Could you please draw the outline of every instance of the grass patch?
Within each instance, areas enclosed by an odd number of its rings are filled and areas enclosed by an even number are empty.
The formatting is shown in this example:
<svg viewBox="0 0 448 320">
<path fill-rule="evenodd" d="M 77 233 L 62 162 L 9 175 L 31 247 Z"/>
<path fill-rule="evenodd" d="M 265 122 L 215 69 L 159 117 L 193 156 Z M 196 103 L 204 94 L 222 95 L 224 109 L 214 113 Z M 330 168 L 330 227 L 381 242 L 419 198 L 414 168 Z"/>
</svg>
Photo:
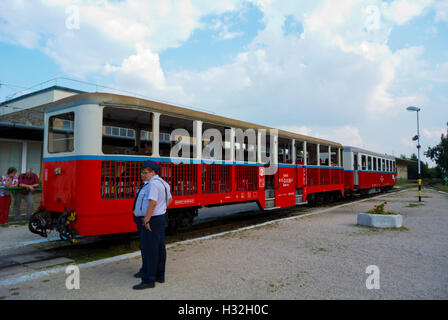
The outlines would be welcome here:
<svg viewBox="0 0 448 320">
<path fill-rule="evenodd" d="M 386 230 L 399 231 L 411 231 L 406 227 L 403 226 L 399 228 L 389 228 Z"/>
<path fill-rule="evenodd" d="M 285 286 L 289 286 L 291 284 L 286 280 L 279 280 L 277 283 L 269 282 L 268 287 L 269 285 L 268 292 L 269 293 L 273 294 L 274 293 L 278 290 L 284 288 Z"/>
<path fill-rule="evenodd" d="M 1 225 L 0 226 L 0 227 L 4 228 L 8 228 L 9 226 L 9 224 L 3 224 Z"/>
<path fill-rule="evenodd" d="M 407 206 L 406 207 L 414 208 L 415 207 L 420 207 L 426 205 L 423 203 L 411 203 Z"/>
<path fill-rule="evenodd" d="M 73 259 L 76 264 L 80 264 L 98 260 L 112 257 L 133 252 L 140 250 L 140 241 L 131 241 L 130 243 L 118 245 L 119 246 L 108 248 L 103 251 L 95 251 L 74 257 Z"/>
<path fill-rule="evenodd" d="M 140 250 L 140 240 L 128 239 L 127 241 L 118 239 L 111 239 L 109 240 L 104 240 L 93 243 L 72 246 L 68 249 L 65 247 L 51 249 L 47 251 L 56 255 L 65 257 L 73 260 L 73 263 L 80 264 L 116 256 L 133 252 Z"/>
<path fill-rule="evenodd" d="M 379 233 L 387 231 L 409 231 L 409 229 L 403 226 L 398 228 L 382 228 L 370 227 L 362 225 L 357 224 L 356 226 L 361 228 L 358 232 L 351 232 L 345 233 L 350 236 L 361 235 L 366 235 Z"/>
<path fill-rule="evenodd" d="M 441 191 L 448 192 L 448 185 L 438 184 L 437 183 L 434 187 L 439 190 Z"/>
<path fill-rule="evenodd" d="M 312 247 L 314 248 L 311 248 L 312 252 L 315 254 L 328 252 L 329 250 L 325 248 L 319 248 L 321 247 L 316 248 Z"/>
<path fill-rule="evenodd" d="M 398 181 L 397 179 L 396 186 L 403 187 L 411 187 L 418 186 L 418 183 L 414 182 L 410 182 L 405 180 L 399 179 Z"/>
</svg>

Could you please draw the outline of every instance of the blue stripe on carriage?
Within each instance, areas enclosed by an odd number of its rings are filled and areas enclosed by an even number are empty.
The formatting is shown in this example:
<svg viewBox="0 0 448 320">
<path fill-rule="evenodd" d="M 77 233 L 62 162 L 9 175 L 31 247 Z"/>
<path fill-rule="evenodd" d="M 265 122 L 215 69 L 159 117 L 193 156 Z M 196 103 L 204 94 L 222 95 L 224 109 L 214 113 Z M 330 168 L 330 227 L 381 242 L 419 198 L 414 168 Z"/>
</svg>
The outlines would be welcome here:
<svg viewBox="0 0 448 320">
<path fill-rule="evenodd" d="M 111 155 L 113 156 L 93 155 L 81 155 L 77 156 L 72 156 L 50 157 L 44 158 L 43 162 L 69 161 L 90 160 L 100 160 L 123 161 L 142 161 L 151 160 L 164 163 L 178 163 L 201 164 L 212 164 L 233 165 L 258 166 L 263 166 L 263 164 L 257 163 L 251 163 L 224 161 L 205 160 L 185 159 L 165 158 L 138 156 L 119 156 Z"/>
<path fill-rule="evenodd" d="M 362 170 L 358 170 L 358 172 L 365 172 L 380 173 L 394 173 L 394 174 L 397 172 L 387 171 L 378 171 Z M 343 171 L 350 172 L 356 172 L 353 170 L 345 170 Z"/>
<path fill-rule="evenodd" d="M 388 171 L 381 171 L 365 170 L 358 170 L 358 172 L 363 172 L 378 173 L 394 173 L 396 172 Z"/>
<path fill-rule="evenodd" d="M 250 163 L 240 162 L 204 160 L 186 159 L 161 158 L 155 157 L 136 156 L 96 155 L 79 155 L 77 156 L 72 156 L 50 157 L 44 158 L 43 162 L 69 161 L 88 160 L 101 160 L 124 161 L 144 161 L 150 159 L 154 161 L 165 163 L 179 163 L 202 164 L 212 164 L 233 165 L 256 166 L 264 166 L 260 163 Z M 317 166 L 311 166 L 288 164 L 279 164 L 278 167 L 301 168 L 310 168 L 333 169 L 343 169 L 343 167 Z"/>
</svg>

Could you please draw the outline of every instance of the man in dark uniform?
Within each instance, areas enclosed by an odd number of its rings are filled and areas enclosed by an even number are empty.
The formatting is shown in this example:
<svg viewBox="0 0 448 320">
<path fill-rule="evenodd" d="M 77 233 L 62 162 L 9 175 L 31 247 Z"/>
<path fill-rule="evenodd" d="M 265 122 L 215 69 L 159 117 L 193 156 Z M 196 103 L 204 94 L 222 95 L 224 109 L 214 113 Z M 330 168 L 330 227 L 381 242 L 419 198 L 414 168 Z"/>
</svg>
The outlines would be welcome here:
<svg viewBox="0 0 448 320">
<path fill-rule="evenodd" d="M 141 243 L 142 261 L 142 269 L 134 276 L 142 278 L 141 284 L 139 284 L 132 287 L 137 290 L 155 287 L 155 281 L 162 283 L 165 281 L 166 250 L 165 243 L 166 210 L 172 200 L 170 190 L 170 186 L 162 179 L 158 175 L 160 168 L 158 164 L 152 161 L 148 160 L 144 164 L 141 170 L 142 180 L 146 183 L 138 192 L 134 205 L 134 213 L 136 224 L 141 223 L 141 227 L 139 233 Z"/>
</svg>

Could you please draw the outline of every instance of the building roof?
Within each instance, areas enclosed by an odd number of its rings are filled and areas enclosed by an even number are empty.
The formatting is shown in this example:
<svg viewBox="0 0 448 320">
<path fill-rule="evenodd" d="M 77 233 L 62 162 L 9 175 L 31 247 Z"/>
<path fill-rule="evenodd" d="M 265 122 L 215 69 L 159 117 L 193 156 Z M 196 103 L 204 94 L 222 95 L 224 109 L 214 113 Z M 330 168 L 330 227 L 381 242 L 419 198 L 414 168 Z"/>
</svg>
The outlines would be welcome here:
<svg viewBox="0 0 448 320">
<path fill-rule="evenodd" d="M 408 164 L 413 163 L 417 163 L 417 161 L 413 160 L 405 159 L 396 157 L 396 159 L 395 157 L 397 163 L 402 162 L 404 162 Z"/>
<path fill-rule="evenodd" d="M 0 104 L 0 107 L 4 106 L 10 103 L 14 102 L 27 98 L 43 93 L 53 90 L 57 90 L 75 93 L 85 93 L 85 91 L 82 91 L 65 87 L 56 85 L 54 86 L 48 87 L 44 89 L 33 92 L 5 101 L 4 102 Z"/>
</svg>

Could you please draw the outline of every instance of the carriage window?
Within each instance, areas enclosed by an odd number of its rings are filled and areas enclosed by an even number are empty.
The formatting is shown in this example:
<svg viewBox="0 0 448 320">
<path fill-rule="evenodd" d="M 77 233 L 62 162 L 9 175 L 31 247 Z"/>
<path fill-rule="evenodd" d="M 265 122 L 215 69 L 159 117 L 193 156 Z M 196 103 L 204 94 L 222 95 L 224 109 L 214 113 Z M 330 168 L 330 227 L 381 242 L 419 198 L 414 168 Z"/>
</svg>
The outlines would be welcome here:
<svg viewBox="0 0 448 320">
<path fill-rule="evenodd" d="M 283 138 L 279 137 L 278 142 L 278 163 L 292 163 L 292 141 L 291 139 Z"/>
<path fill-rule="evenodd" d="M 390 160 L 386 160 L 386 171 L 390 171 Z"/>
<path fill-rule="evenodd" d="M 338 148 L 332 147 L 331 150 L 331 166 L 339 166 L 338 161 Z"/>
<path fill-rule="evenodd" d="M 160 115 L 160 130 L 159 153 L 160 157 L 192 158 L 194 157 L 193 151 L 194 141 L 195 141 L 193 131 L 193 120 L 184 119 L 165 115 Z"/>
<path fill-rule="evenodd" d="M 378 159 L 375 157 L 373 157 L 373 170 L 376 171 L 377 171 L 377 169 Z"/>
<path fill-rule="evenodd" d="M 395 165 L 395 161 L 393 161 L 392 164 L 392 168 L 393 170 L 391 171 L 395 172 L 396 170 Z"/>
<path fill-rule="evenodd" d="M 251 128 L 245 129 L 235 128 L 235 161 L 253 162 L 257 162 L 257 134 L 255 130 Z M 267 157 L 270 150 L 269 146 L 267 144 L 267 150 L 265 150 Z M 270 141 L 268 137 L 267 136 L 267 141 Z"/>
<path fill-rule="evenodd" d="M 231 160 L 230 137 L 230 128 L 203 122 L 202 127 L 202 159 L 218 160 Z"/>
<path fill-rule="evenodd" d="M 296 153 L 296 164 L 303 165 L 304 163 L 304 143 L 301 141 L 297 141 L 297 139 L 295 143 Z"/>
<path fill-rule="evenodd" d="M 368 170 L 372 170 L 372 157 L 370 156 L 368 156 L 368 165 L 367 163 L 368 167 L 367 166 Z"/>
<path fill-rule="evenodd" d="M 309 143 L 307 143 L 307 165 L 318 165 L 317 152 L 317 144 Z"/>
<path fill-rule="evenodd" d="M 320 145 L 319 154 L 319 159 L 320 157 L 319 165 L 323 165 L 327 166 L 329 165 L 329 161 L 328 146 L 322 145 Z"/>
<path fill-rule="evenodd" d="M 354 153 L 353 156 L 354 170 L 359 170 L 358 159 L 358 154 L 356 153 Z"/>
<path fill-rule="evenodd" d="M 102 143 L 102 152 L 106 154 L 144 155 L 148 156 L 152 155 L 152 113 L 136 110 L 111 107 L 104 107 L 103 112 Z"/>
<path fill-rule="evenodd" d="M 49 121 L 48 140 L 48 153 L 74 152 L 74 125 L 75 117 L 74 112 L 71 112 L 50 117 Z"/>
<path fill-rule="evenodd" d="M 363 155 L 361 157 L 361 163 L 362 169 L 360 170 L 366 170 L 367 166 L 366 161 L 366 157 L 367 156 Z"/>
<path fill-rule="evenodd" d="M 385 160 L 383 159 L 381 159 L 381 171 L 385 171 Z"/>
</svg>

